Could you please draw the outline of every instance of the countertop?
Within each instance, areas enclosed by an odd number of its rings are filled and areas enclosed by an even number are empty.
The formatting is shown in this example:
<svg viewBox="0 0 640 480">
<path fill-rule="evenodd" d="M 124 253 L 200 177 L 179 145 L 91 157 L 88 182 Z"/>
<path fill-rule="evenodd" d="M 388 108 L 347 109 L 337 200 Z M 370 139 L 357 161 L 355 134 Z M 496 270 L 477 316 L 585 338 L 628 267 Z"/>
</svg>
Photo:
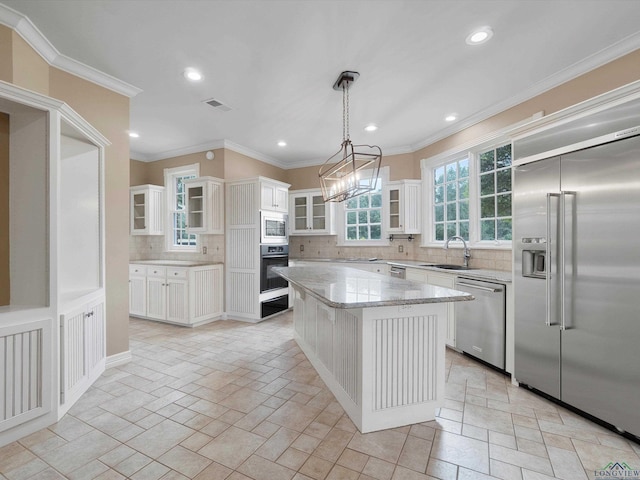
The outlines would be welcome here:
<svg viewBox="0 0 640 480">
<path fill-rule="evenodd" d="M 186 267 L 204 266 L 211 265 L 219 265 L 223 262 L 203 262 L 184 260 L 131 260 L 129 264 L 152 265 L 163 266 Z"/>
<path fill-rule="evenodd" d="M 304 290 L 322 302 L 334 308 L 367 308 L 372 307 L 464 301 L 473 300 L 473 296 L 468 293 L 413 281 L 401 279 L 344 266 L 324 266 L 320 265 L 312 267 L 274 267 L 273 271 Z"/>
<path fill-rule="evenodd" d="M 350 258 L 330 259 L 332 258 L 290 258 L 291 261 L 327 263 L 325 262 L 338 263 L 358 263 L 395 265 L 410 268 L 417 268 L 451 274 L 453 275 L 484 280 L 496 281 L 504 283 L 512 283 L 512 272 L 486 269 L 480 269 L 472 268 L 468 270 L 454 270 L 438 268 L 430 265 L 428 261 L 424 261 L 384 259 Z"/>
</svg>

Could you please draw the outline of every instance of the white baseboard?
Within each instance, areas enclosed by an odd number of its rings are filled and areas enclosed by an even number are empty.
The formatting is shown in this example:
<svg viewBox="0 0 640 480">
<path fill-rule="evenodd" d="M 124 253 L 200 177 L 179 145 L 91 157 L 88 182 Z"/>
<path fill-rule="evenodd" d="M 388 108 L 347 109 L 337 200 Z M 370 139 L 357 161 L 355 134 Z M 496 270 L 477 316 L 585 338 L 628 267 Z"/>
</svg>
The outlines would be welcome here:
<svg viewBox="0 0 640 480">
<path fill-rule="evenodd" d="M 125 351 L 107 357 L 106 362 L 106 368 L 108 369 L 117 366 L 125 364 L 132 360 L 132 355 L 130 350 Z"/>
</svg>

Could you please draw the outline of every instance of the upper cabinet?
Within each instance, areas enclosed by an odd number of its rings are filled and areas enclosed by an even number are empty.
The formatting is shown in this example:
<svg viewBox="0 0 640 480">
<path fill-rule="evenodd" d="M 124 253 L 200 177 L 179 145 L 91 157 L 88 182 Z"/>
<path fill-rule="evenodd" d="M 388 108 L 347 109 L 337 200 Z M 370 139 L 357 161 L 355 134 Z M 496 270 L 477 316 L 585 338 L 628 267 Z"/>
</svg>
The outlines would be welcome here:
<svg viewBox="0 0 640 480">
<path fill-rule="evenodd" d="M 155 185 L 141 185 L 130 188 L 130 231 L 131 235 L 164 235 L 164 187 Z"/>
<path fill-rule="evenodd" d="M 393 233 L 416 234 L 420 233 L 420 217 L 421 181 L 417 180 L 404 180 L 398 181 L 388 182 L 385 187 L 388 204 L 387 214 L 388 232 Z"/>
<path fill-rule="evenodd" d="M 289 202 L 290 209 L 289 216 L 290 235 L 328 235 L 335 234 L 334 221 L 333 222 L 334 202 L 328 202 L 325 203 L 320 189 L 294 191 L 290 193 Z"/>
<path fill-rule="evenodd" d="M 261 179 L 260 183 L 261 185 L 261 209 L 285 213 L 288 213 L 288 191 L 289 185 L 284 183 L 279 182 L 272 180 L 268 180 L 268 181 Z"/>
<path fill-rule="evenodd" d="M 224 181 L 218 178 L 205 176 L 183 181 L 186 189 L 187 227 L 188 233 L 201 234 L 224 234 Z"/>
</svg>

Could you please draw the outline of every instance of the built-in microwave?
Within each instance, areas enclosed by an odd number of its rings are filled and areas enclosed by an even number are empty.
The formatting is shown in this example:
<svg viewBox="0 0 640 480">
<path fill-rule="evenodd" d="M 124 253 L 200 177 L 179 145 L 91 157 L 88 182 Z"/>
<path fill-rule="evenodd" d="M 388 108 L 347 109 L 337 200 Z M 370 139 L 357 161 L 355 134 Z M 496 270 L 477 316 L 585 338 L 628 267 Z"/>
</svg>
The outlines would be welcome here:
<svg viewBox="0 0 640 480">
<path fill-rule="evenodd" d="M 260 243 L 265 244 L 288 244 L 287 223 L 287 215 L 282 213 L 267 211 L 261 211 L 261 232 Z"/>
</svg>

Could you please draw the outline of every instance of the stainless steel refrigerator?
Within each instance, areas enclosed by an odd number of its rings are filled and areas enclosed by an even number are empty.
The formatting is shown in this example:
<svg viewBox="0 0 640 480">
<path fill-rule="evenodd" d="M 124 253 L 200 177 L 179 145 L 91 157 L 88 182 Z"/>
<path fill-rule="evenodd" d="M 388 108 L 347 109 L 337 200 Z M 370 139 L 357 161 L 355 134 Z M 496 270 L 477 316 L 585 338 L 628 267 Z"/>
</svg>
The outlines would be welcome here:
<svg viewBox="0 0 640 480">
<path fill-rule="evenodd" d="M 607 143 L 514 167 L 513 199 L 515 323 L 515 376 L 518 381 L 556 398 L 633 435 L 640 436 L 640 137 L 631 135 L 640 133 L 632 129 L 600 138 Z"/>
</svg>

